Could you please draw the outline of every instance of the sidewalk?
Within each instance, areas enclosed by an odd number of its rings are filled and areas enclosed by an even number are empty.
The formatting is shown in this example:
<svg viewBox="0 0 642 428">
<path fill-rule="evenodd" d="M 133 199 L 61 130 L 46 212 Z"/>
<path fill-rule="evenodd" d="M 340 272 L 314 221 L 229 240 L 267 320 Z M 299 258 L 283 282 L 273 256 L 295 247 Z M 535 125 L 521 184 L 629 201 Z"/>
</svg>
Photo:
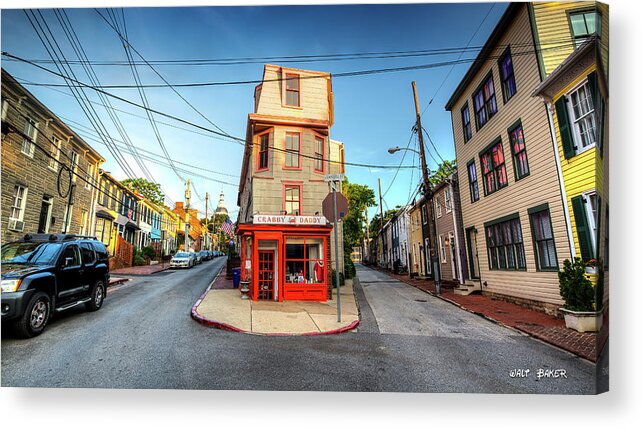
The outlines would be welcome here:
<svg viewBox="0 0 642 428">
<path fill-rule="evenodd" d="M 112 286 L 128 281 L 128 278 L 115 278 L 112 276 L 129 276 L 150 275 L 162 271 L 169 269 L 169 261 L 163 264 L 161 263 L 153 265 L 135 266 L 110 271 L 110 275 L 111 277 L 108 286 Z"/>
<path fill-rule="evenodd" d="M 439 298 L 449 302 L 463 309 L 498 323 L 518 330 L 538 339 L 563 349 L 588 360 L 596 363 L 596 350 L 602 350 L 608 336 L 608 312 L 604 316 L 604 324 L 600 333 L 582 333 L 566 328 L 564 320 L 515 304 L 494 299 L 488 296 L 478 294 L 464 295 L 455 295 L 452 288 L 441 287 Z M 391 277 L 422 290 L 436 296 L 434 281 L 411 278 L 380 269 L 375 269 Z"/>
<path fill-rule="evenodd" d="M 192 308 L 192 318 L 198 322 L 208 326 L 231 331 L 270 336 L 285 336 L 300 335 L 305 336 L 342 333 L 354 329 L 360 322 L 351 280 L 347 280 L 345 286 L 341 287 L 341 322 L 337 322 L 337 301 L 336 288 L 333 292 L 333 299 L 326 302 L 289 301 L 281 302 L 242 300 L 240 291 L 232 287 L 232 280 L 225 279 L 225 274 L 220 273 Z"/>
</svg>

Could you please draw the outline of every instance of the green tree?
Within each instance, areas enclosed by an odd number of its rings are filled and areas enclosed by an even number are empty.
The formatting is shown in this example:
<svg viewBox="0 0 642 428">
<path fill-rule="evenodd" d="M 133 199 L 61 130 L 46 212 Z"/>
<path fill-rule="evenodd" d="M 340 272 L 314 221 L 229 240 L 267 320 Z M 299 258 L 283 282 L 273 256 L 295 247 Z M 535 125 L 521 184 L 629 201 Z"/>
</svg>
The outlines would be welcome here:
<svg viewBox="0 0 642 428">
<path fill-rule="evenodd" d="M 153 203 L 157 205 L 163 206 L 165 196 L 160 187 L 160 184 L 149 181 L 143 178 L 129 178 L 120 182 L 128 188 L 140 194 Z"/>
<path fill-rule="evenodd" d="M 456 172 L 457 168 L 456 160 L 446 160 L 440 164 L 437 170 L 433 172 L 429 179 L 432 186 L 435 186 L 439 184 L 447 178 L 453 173 Z"/>
<path fill-rule="evenodd" d="M 375 205 L 375 195 L 374 190 L 365 185 L 350 183 L 346 177 L 342 185 L 343 192 L 348 201 L 348 212 L 343 221 L 343 232 L 344 252 L 348 253 L 352 251 L 352 247 L 359 244 L 363 234 L 363 225 L 365 221 L 365 209 Z"/>
<path fill-rule="evenodd" d="M 380 216 L 379 213 L 376 213 L 370 222 L 369 229 L 372 235 L 379 233 L 381 228 Z M 384 219 L 383 224 L 385 225 L 387 221 L 389 221 L 394 215 L 402 206 L 398 205 L 393 209 L 387 210 L 384 214 Z"/>
</svg>

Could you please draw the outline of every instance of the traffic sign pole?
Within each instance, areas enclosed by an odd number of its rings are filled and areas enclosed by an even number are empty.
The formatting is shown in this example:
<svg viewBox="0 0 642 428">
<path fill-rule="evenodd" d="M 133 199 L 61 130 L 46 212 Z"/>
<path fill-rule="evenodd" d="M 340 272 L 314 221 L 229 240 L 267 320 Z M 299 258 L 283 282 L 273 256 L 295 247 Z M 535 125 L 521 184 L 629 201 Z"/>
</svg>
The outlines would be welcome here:
<svg viewBox="0 0 642 428">
<path fill-rule="evenodd" d="M 337 322 L 340 323 L 341 321 L 341 315 L 340 292 L 339 261 L 338 230 L 338 218 L 337 207 L 336 188 L 339 182 L 332 181 L 331 185 L 333 193 L 333 200 L 334 222 L 334 228 L 335 250 L 336 254 L 335 255 L 335 279 L 337 286 Z"/>
</svg>

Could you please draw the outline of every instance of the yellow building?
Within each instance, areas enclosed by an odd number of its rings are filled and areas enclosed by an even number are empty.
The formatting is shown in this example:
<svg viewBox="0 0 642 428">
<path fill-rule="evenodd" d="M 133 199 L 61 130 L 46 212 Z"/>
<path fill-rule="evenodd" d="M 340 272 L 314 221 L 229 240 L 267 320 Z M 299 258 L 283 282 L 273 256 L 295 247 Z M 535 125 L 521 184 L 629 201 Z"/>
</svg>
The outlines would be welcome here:
<svg viewBox="0 0 642 428">
<path fill-rule="evenodd" d="M 181 222 L 180 217 L 169 208 L 163 205 L 162 210 L 161 233 L 161 238 L 163 249 L 165 255 L 173 254 L 177 249 L 177 232 L 183 223 Z"/>
<path fill-rule="evenodd" d="M 608 79 L 606 66 L 609 58 L 604 56 L 606 41 L 602 35 L 608 34 L 608 21 L 603 18 L 608 14 L 607 6 L 598 4 L 598 8 L 593 10 L 594 18 L 583 18 L 589 22 L 596 22 L 595 31 L 582 41 L 573 52 L 560 62 L 534 90 L 533 95 L 541 97 L 546 104 L 556 147 L 556 161 L 563 197 L 565 201 L 565 213 L 572 256 L 588 261 L 592 259 L 601 259 L 605 268 L 605 304 L 608 304 L 608 266 L 609 262 L 608 245 L 608 157 Z M 549 14 L 539 13 L 536 8 L 535 21 L 539 27 L 546 24 Z M 582 9 L 577 13 L 590 14 L 590 10 Z M 549 59 L 546 66 L 551 67 L 555 64 Z M 563 11 L 573 17 L 572 9 Z"/>
</svg>

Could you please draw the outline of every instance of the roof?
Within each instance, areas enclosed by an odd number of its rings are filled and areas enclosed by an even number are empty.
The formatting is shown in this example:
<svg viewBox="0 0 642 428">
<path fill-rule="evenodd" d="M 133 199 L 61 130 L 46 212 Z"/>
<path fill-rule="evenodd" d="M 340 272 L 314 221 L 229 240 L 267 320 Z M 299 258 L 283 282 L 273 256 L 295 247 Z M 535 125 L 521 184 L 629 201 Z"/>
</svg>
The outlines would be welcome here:
<svg viewBox="0 0 642 428">
<path fill-rule="evenodd" d="M 465 89 L 488 59 L 487 58 L 496 44 L 503 35 L 508 27 L 513 21 L 513 19 L 521 7 L 526 5 L 526 3 L 511 2 L 504 13 L 493 31 L 480 51 L 476 58 L 448 101 L 445 107 L 446 110 L 450 111 L 455 103 L 460 97 Z"/>
</svg>

